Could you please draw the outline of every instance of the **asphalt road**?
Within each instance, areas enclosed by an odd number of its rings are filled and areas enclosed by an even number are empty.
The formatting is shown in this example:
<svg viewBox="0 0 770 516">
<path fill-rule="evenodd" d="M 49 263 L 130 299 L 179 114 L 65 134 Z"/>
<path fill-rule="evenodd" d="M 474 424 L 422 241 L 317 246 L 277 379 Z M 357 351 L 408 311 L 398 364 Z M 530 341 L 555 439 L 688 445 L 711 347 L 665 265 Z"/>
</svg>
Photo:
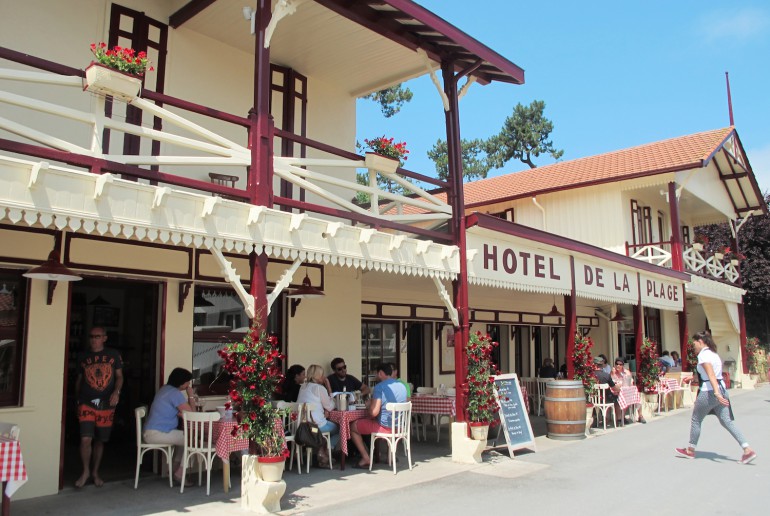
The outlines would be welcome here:
<svg viewBox="0 0 770 516">
<path fill-rule="evenodd" d="M 492 513 L 582 515 L 614 514 L 621 515 L 737 515 L 764 514 L 767 509 L 767 493 L 770 472 L 770 387 L 764 386 L 756 390 L 735 392 L 732 397 L 735 421 L 759 456 L 751 465 L 738 464 L 742 450 L 713 415 L 705 419 L 695 460 L 674 457 L 674 448 L 687 445 L 689 435 L 690 411 L 682 410 L 644 425 L 637 424 L 587 440 L 517 457 L 512 461 L 506 456 L 487 459 L 487 466 L 449 476 L 436 481 L 378 494 L 369 500 L 358 500 L 320 508 L 306 514 L 341 514 L 392 515 L 396 514 L 445 515 L 450 514 L 483 515 Z"/>
</svg>

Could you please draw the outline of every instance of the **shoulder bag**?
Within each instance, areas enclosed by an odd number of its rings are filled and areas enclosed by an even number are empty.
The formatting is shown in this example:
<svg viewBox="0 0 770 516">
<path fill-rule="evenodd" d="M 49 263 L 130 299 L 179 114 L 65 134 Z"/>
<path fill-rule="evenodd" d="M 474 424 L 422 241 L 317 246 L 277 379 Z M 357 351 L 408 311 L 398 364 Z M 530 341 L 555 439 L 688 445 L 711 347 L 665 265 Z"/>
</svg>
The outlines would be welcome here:
<svg viewBox="0 0 770 516">
<path fill-rule="evenodd" d="M 296 430 L 294 438 L 297 443 L 303 446 L 314 448 L 319 448 L 324 445 L 324 439 L 318 426 L 314 421 L 312 413 L 305 408 L 302 412 L 301 418 L 302 418 Z M 307 415 L 311 418 L 308 422 Z"/>
</svg>

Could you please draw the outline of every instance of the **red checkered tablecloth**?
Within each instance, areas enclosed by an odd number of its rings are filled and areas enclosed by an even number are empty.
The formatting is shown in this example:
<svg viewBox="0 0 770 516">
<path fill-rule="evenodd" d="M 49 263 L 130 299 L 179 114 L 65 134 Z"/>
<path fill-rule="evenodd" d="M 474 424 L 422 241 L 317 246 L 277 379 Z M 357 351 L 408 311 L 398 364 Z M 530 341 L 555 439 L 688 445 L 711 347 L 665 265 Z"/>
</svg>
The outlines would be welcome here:
<svg viewBox="0 0 770 516">
<path fill-rule="evenodd" d="M 412 402 L 412 413 L 422 414 L 443 415 L 450 415 L 452 418 L 456 416 L 456 396 L 421 396 L 415 395 L 408 400 Z"/>
<path fill-rule="evenodd" d="M 229 460 L 230 453 L 234 451 L 239 451 L 248 450 L 249 444 L 248 439 L 239 439 L 232 436 L 232 431 L 237 423 L 235 419 L 221 420 L 213 422 L 212 439 L 215 442 L 216 454 L 224 460 Z M 275 428 L 283 434 L 283 425 L 280 419 L 276 419 Z M 288 449 L 284 442 L 284 454 Z"/>
<path fill-rule="evenodd" d="M 367 414 L 365 409 L 356 409 L 358 410 L 341 411 L 331 410 L 327 419 L 335 423 L 339 426 L 340 446 L 342 452 L 346 455 L 348 454 L 347 442 L 350 437 L 350 423 L 356 420 L 366 418 Z"/>
<path fill-rule="evenodd" d="M 679 382 L 677 379 L 667 378 L 662 378 L 660 381 L 660 385 L 664 393 L 665 392 L 670 392 L 679 389 Z"/>
<path fill-rule="evenodd" d="M 28 479 L 26 469 L 22 456 L 19 441 L 10 438 L 0 437 L 0 481 L 7 482 L 5 490 L 5 495 L 10 498 Z"/>
<path fill-rule="evenodd" d="M 621 388 L 618 397 L 618 404 L 621 410 L 625 410 L 627 407 L 632 406 L 637 404 L 641 404 L 641 397 L 639 392 L 635 386 L 625 386 Z"/>
</svg>

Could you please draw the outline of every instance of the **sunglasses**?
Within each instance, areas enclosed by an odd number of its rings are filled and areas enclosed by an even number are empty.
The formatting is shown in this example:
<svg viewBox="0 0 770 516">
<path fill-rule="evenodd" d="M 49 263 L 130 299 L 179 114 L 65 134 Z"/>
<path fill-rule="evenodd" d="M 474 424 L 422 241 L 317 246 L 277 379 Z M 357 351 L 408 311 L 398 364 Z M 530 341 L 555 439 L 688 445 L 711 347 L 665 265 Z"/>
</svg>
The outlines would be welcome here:
<svg viewBox="0 0 770 516">
<path fill-rule="evenodd" d="M 340 366 L 336 367 L 336 371 L 342 371 L 347 369 L 347 366 L 345 365 Z"/>
<path fill-rule="evenodd" d="M 107 335 L 89 335 L 89 338 L 93 339 L 98 338 L 102 338 L 106 336 Z"/>
<path fill-rule="evenodd" d="M 616 366 L 620 365 L 621 366 L 625 364 L 622 362 L 616 362 L 615 364 Z"/>
</svg>

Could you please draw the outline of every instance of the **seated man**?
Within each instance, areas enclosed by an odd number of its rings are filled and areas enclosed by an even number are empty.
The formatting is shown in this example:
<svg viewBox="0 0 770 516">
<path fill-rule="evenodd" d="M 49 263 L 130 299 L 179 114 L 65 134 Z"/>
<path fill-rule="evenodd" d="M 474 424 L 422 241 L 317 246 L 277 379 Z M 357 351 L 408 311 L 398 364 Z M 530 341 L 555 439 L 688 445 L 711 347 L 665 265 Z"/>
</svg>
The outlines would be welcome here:
<svg viewBox="0 0 770 516">
<path fill-rule="evenodd" d="M 659 362 L 664 373 L 669 371 L 670 369 L 676 365 L 674 361 L 671 357 L 668 351 L 663 351 L 662 355 L 659 358 Z"/>
<path fill-rule="evenodd" d="M 367 413 L 371 419 L 360 419 L 353 422 L 350 426 L 352 440 L 361 456 L 361 460 L 355 467 L 361 469 L 368 469 L 370 460 L 369 454 L 363 442 L 363 435 L 369 435 L 373 433 L 391 433 L 392 413 L 384 408 L 387 403 L 402 403 L 407 401 L 406 389 L 403 384 L 391 378 L 392 369 L 389 363 L 378 365 L 377 378 L 379 382 L 373 389 L 372 397 L 367 403 Z"/>
<path fill-rule="evenodd" d="M 347 375 L 347 367 L 344 359 L 338 357 L 331 361 L 332 374 L 327 377 L 327 387 L 330 393 L 347 391 L 352 392 L 360 390 L 362 394 L 367 395 L 370 390 L 368 385 L 364 384 L 355 377 L 351 375 Z"/>
<path fill-rule="evenodd" d="M 620 390 L 620 385 L 616 385 L 612 379 L 610 373 L 604 371 L 605 359 L 600 355 L 593 358 L 596 380 L 597 378 L 597 385 L 602 384 L 608 384 L 610 388 L 605 391 L 605 403 L 613 403 L 617 405 L 617 394 Z M 620 412 L 617 406 L 615 411 L 616 421 Z"/>
</svg>

